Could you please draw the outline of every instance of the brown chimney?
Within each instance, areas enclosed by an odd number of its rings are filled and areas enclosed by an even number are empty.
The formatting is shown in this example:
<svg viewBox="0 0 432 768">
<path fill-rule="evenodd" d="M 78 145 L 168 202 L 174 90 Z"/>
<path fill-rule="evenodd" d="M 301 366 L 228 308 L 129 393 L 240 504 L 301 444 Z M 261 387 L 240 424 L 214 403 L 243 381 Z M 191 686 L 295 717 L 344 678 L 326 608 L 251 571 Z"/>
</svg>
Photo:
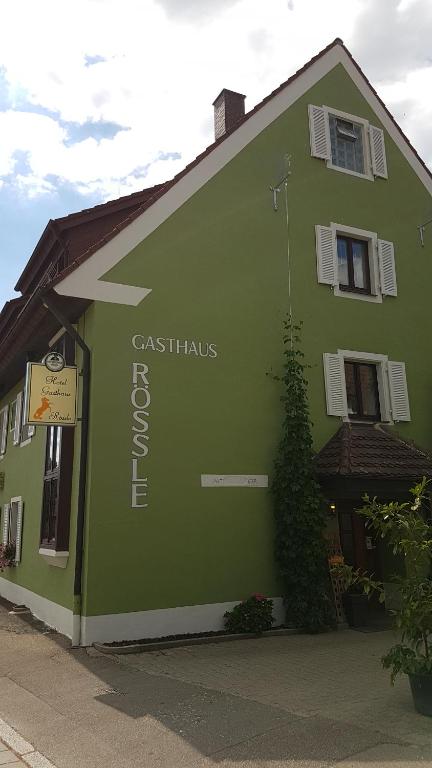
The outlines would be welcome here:
<svg viewBox="0 0 432 768">
<path fill-rule="evenodd" d="M 213 103 L 214 109 L 215 140 L 217 140 L 234 127 L 234 125 L 245 115 L 244 95 L 224 88 Z"/>
</svg>

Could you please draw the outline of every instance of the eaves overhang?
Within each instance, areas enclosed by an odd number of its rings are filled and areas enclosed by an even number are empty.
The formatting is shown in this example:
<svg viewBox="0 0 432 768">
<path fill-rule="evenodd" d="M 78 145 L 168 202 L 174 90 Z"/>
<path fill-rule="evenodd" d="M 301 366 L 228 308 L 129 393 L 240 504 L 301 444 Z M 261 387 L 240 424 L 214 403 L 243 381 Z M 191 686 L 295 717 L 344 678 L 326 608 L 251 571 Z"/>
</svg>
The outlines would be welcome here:
<svg viewBox="0 0 432 768">
<path fill-rule="evenodd" d="M 46 308 L 43 304 L 42 290 L 34 294 L 22 304 L 19 312 L 0 333 L 0 399 L 24 377 L 26 363 L 29 359 L 37 360 L 46 352 L 49 342 L 61 327 L 59 323 Z M 76 322 L 89 305 L 89 301 L 68 297 L 56 297 L 61 307 L 63 314 L 72 322 Z"/>
</svg>

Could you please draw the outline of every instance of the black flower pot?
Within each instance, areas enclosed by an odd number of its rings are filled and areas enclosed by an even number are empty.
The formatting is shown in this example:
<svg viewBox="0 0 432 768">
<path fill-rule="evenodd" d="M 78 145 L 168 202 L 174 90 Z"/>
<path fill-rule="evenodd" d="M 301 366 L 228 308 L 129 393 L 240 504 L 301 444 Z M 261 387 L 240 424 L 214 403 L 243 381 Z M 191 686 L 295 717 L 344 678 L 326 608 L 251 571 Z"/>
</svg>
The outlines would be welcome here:
<svg viewBox="0 0 432 768">
<path fill-rule="evenodd" d="M 368 621 L 368 598 L 365 594 L 345 593 L 342 599 L 345 615 L 349 626 L 354 628 L 367 626 Z"/>
<path fill-rule="evenodd" d="M 408 674 L 415 708 L 420 714 L 432 717 L 432 674 L 413 674 Z"/>
</svg>

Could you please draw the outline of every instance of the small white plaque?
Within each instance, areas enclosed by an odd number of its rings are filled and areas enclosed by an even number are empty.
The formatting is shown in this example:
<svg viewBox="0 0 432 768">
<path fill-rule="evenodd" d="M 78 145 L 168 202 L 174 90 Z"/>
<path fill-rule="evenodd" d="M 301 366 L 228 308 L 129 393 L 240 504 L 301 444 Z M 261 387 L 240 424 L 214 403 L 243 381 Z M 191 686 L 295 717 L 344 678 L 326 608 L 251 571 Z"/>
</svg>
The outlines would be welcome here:
<svg viewBox="0 0 432 768">
<path fill-rule="evenodd" d="M 201 487 L 268 487 L 268 475 L 227 475 L 203 474 L 201 477 Z"/>
</svg>

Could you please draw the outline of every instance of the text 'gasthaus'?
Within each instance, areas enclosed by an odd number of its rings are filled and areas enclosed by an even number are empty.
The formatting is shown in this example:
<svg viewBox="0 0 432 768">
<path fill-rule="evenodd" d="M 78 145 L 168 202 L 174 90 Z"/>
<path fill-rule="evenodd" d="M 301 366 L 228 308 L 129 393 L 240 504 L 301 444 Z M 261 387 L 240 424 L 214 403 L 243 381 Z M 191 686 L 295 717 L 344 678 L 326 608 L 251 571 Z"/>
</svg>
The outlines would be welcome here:
<svg viewBox="0 0 432 768">
<path fill-rule="evenodd" d="M 130 399 L 132 410 L 132 422 L 131 481 L 131 508 L 138 508 L 147 507 L 148 485 L 148 479 L 145 467 L 145 458 L 149 452 L 149 425 L 148 418 L 150 414 L 151 397 L 148 377 L 149 368 L 146 364 L 133 362 L 132 367 L 132 387 Z"/>
<path fill-rule="evenodd" d="M 213 358 L 217 357 L 218 352 L 215 344 L 201 341 L 171 338 L 149 336 L 145 336 L 141 334 L 135 334 L 132 338 L 132 345 L 136 350 L 189 355 L 194 355 L 197 357 L 206 357 Z"/>
</svg>

